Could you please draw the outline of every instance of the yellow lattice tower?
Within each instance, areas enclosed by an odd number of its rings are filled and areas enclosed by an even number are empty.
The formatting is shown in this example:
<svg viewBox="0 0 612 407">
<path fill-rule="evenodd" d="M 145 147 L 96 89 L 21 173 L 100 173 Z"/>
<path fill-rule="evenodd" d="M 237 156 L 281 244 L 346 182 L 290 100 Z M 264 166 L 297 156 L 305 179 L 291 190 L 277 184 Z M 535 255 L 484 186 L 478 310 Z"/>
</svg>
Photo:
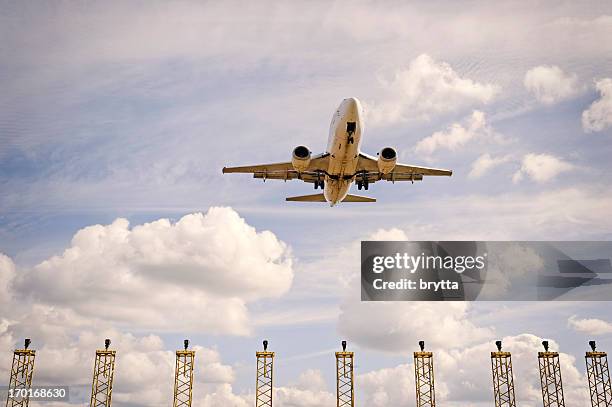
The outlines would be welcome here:
<svg viewBox="0 0 612 407">
<path fill-rule="evenodd" d="M 96 350 L 96 357 L 94 367 L 92 390 L 90 403 L 90 407 L 111 407 L 112 388 L 114 372 L 116 351 L 108 349 L 111 343 L 110 339 L 105 339 L 105 350 Z"/>
<path fill-rule="evenodd" d="M 14 391 L 18 389 L 30 389 L 33 375 L 35 356 L 35 350 L 28 349 L 30 343 L 30 339 L 26 338 L 24 342 L 24 349 L 18 349 L 14 350 L 14 355 L 8 389 Z M 25 397 L 7 397 L 6 407 L 29 406 L 29 396 L 26 391 Z"/>
<path fill-rule="evenodd" d="M 354 407 L 354 380 L 353 376 L 354 356 L 354 352 L 347 352 L 346 349 L 347 344 L 346 341 L 342 341 L 343 352 L 335 352 L 336 357 L 337 379 L 337 407 Z"/>
<path fill-rule="evenodd" d="M 495 403 L 495 407 L 516 407 L 511 353 L 502 351 L 502 341 L 496 341 L 498 352 L 491 352 L 491 358 L 493 382 Z"/>
<path fill-rule="evenodd" d="M 414 352 L 415 379 L 416 393 L 416 399 L 417 407 L 435 407 L 435 387 L 433 361 L 433 352 L 424 352 L 424 341 L 419 341 L 420 352 Z"/>
<path fill-rule="evenodd" d="M 612 392 L 607 357 L 607 352 L 596 352 L 596 345 L 595 341 L 589 341 L 592 351 L 585 354 L 588 381 L 589 385 L 592 407 L 612 407 Z"/>
<path fill-rule="evenodd" d="M 264 339 L 263 343 L 264 351 L 260 352 L 256 352 L 257 364 L 256 387 L 256 407 L 264 406 L 267 407 L 271 407 L 273 398 L 273 368 L 274 352 L 269 352 L 267 349 L 268 345 L 268 341 Z"/>
<path fill-rule="evenodd" d="M 193 377 L 194 373 L 194 368 L 195 350 L 188 350 L 189 340 L 185 339 L 184 342 L 184 350 L 176 350 L 176 357 L 175 379 L 174 388 L 174 407 L 190 407 L 192 403 Z"/>
<path fill-rule="evenodd" d="M 542 341 L 545 352 L 538 352 L 539 368 L 541 382 L 543 403 L 544 407 L 565 407 L 559 357 L 558 352 L 552 352 L 548 351 L 549 345 L 548 341 Z"/>
</svg>

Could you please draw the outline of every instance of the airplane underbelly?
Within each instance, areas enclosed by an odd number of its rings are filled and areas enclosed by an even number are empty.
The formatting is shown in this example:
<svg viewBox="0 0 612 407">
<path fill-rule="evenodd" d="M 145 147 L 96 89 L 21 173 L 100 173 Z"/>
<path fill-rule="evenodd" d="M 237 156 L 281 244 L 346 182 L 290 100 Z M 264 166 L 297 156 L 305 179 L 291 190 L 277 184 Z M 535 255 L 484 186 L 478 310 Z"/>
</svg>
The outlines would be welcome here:
<svg viewBox="0 0 612 407">
<path fill-rule="evenodd" d="M 355 172 L 357 166 L 359 150 L 359 135 L 356 134 L 353 138 L 353 143 L 348 143 L 348 136 L 344 135 L 338 135 L 332 149 L 331 154 L 328 171 L 329 175 L 342 177 L 347 175 L 352 176 Z"/>
<path fill-rule="evenodd" d="M 340 202 L 345 198 L 349 191 L 351 183 L 351 181 L 333 179 L 328 176 L 327 175 L 325 183 L 324 195 L 327 201 L 333 204 Z"/>
</svg>

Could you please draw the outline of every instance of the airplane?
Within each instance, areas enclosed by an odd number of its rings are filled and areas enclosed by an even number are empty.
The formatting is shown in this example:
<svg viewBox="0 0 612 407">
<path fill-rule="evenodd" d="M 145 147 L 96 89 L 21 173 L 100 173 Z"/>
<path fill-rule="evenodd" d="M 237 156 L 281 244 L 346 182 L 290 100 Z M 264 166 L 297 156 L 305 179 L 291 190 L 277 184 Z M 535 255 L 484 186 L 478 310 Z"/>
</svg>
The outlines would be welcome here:
<svg viewBox="0 0 612 407">
<path fill-rule="evenodd" d="M 353 183 L 357 184 L 358 190 L 368 190 L 370 184 L 380 181 L 422 181 L 424 176 L 452 176 L 451 170 L 422 167 L 397 163 L 397 151 L 391 147 L 383 147 L 376 158 L 360 151 L 363 131 L 363 110 L 358 98 L 346 98 L 341 103 L 332 118 L 326 152 L 313 156 L 308 148 L 302 145 L 295 147 L 292 153 L 292 159 L 288 162 L 236 167 L 224 167 L 221 173 L 251 173 L 255 179 L 269 179 L 288 180 L 299 179 L 305 182 L 314 184 L 315 190 L 320 188 L 323 192 L 319 194 L 289 197 L 285 201 L 310 202 L 329 202 L 331 207 L 340 202 L 376 202 L 375 198 L 349 194 L 349 189 Z"/>
</svg>

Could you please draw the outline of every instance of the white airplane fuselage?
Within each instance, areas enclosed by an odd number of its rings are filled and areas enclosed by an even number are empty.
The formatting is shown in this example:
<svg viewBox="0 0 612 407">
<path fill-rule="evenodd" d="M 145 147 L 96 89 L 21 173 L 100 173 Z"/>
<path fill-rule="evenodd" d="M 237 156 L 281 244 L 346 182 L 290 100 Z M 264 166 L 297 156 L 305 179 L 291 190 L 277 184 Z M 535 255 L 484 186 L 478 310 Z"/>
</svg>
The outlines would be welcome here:
<svg viewBox="0 0 612 407">
<path fill-rule="evenodd" d="M 360 102 L 355 98 L 348 98 L 343 100 L 334 114 L 331 122 L 327 150 L 330 155 L 329 164 L 325 178 L 324 197 L 332 206 L 344 199 L 347 195 L 354 179 L 359 157 L 363 125 L 362 108 Z"/>
</svg>

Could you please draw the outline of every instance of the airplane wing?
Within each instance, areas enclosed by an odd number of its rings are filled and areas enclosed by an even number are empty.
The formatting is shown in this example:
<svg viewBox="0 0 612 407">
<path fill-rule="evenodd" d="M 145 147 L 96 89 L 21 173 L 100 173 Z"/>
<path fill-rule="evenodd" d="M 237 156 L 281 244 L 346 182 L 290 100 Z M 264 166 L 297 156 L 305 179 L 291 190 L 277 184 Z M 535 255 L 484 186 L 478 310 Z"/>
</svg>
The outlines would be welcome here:
<svg viewBox="0 0 612 407">
<path fill-rule="evenodd" d="M 433 168 L 427 167 L 415 166 L 397 163 L 392 172 L 385 174 L 380 173 L 378 169 L 377 158 L 360 152 L 356 173 L 358 173 L 357 180 L 366 180 L 370 183 L 381 180 L 392 181 L 421 181 L 424 176 L 452 176 L 452 171 L 450 170 Z"/>
<path fill-rule="evenodd" d="M 314 182 L 321 177 L 320 171 L 322 172 L 326 171 L 329 165 L 329 153 L 324 153 L 312 157 L 308 167 L 305 171 L 298 173 L 294 168 L 291 162 L 274 163 L 258 165 L 234 167 L 224 167 L 222 173 L 252 173 L 254 178 L 264 179 L 275 179 L 284 180 L 301 179 L 306 182 Z"/>
</svg>

